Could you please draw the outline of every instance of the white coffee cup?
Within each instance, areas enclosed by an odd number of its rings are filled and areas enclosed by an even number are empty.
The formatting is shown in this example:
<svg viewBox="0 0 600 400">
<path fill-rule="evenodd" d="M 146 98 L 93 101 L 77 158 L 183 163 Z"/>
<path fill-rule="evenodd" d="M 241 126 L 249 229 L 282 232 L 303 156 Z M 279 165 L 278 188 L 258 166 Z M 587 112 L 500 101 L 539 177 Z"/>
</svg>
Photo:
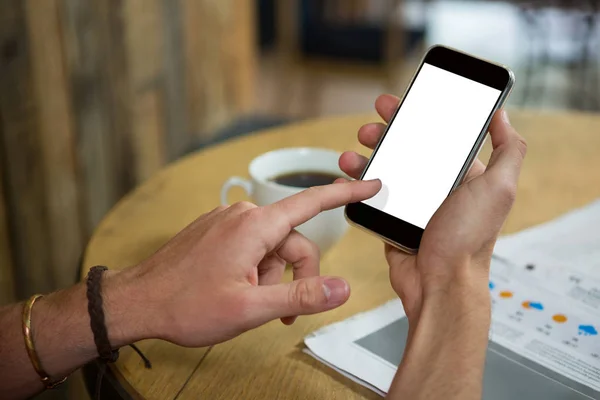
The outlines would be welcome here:
<svg viewBox="0 0 600 400">
<path fill-rule="evenodd" d="M 305 148 L 285 148 L 264 153 L 253 160 L 249 166 L 250 180 L 235 176 L 228 179 L 221 189 L 221 204 L 228 205 L 228 193 L 232 187 L 238 186 L 244 189 L 253 203 L 259 206 L 269 205 L 306 189 L 282 185 L 272 181 L 273 178 L 290 173 L 299 172 L 317 172 L 328 173 L 348 178 L 339 168 L 338 163 L 340 153 L 326 149 L 303 147 Z M 335 243 L 339 241 L 349 228 L 344 216 L 344 209 L 341 207 L 336 209 L 325 211 L 303 224 L 297 227 L 296 230 L 318 245 L 322 254 L 328 251 Z"/>
</svg>

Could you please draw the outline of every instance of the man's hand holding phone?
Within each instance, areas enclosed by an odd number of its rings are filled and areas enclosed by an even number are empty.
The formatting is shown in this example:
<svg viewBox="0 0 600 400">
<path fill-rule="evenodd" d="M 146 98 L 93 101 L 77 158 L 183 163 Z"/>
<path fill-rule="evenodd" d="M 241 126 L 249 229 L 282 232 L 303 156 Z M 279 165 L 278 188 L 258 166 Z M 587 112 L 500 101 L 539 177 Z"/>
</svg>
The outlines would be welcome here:
<svg viewBox="0 0 600 400">
<path fill-rule="evenodd" d="M 505 111 L 500 111 L 495 114 L 489 129 L 494 150 L 486 168 L 479 160 L 474 163 L 465 180 L 443 203 L 426 226 L 417 255 L 410 255 L 386 244 L 385 250 L 390 269 L 391 284 L 403 303 L 410 325 L 409 341 L 399 373 L 392 386 L 390 396 L 401 394 L 413 399 L 411 390 L 436 379 L 449 379 L 437 375 L 434 370 L 424 376 L 421 369 L 432 363 L 452 363 L 453 374 L 473 374 L 471 393 L 480 393 L 487 338 L 490 321 L 490 300 L 488 288 L 489 267 L 494 244 L 513 204 L 521 167 L 526 151 L 526 143 L 510 124 Z M 368 161 L 365 157 L 353 152 L 345 152 L 340 159 L 340 168 L 353 178 L 359 178 Z M 369 124 L 360 128 L 358 136 L 360 143 L 374 150 L 385 128 L 385 124 Z M 377 99 L 376 108 L 380 116 L 388 123 L 398 106 L 400 99 L 385 94 Z M 457 388 L 462 393 L 470 388 Z M 466 380 L 456 379 L 463 386 Z"/>
</svg>

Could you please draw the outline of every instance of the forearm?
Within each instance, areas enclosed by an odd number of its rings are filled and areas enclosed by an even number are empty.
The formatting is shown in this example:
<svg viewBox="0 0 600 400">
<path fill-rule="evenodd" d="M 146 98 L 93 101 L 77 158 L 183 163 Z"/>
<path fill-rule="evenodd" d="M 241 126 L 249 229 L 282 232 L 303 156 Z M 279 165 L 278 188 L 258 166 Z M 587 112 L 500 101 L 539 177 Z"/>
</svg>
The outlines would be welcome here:
<svg viewBox="0 0 600 400">
<path fill-rule="evenodd" d="M 85 364 L 97 356 L 87 308 L 86 288 L 84 282 L 69 288 L 43 297 L 34 304 L 31 316 L 32 336 L 38 356 L 43 367 L 53 380 L 58 380 Z M 22 329 L 22 317 L 23 303 L 0 308 L 0 393 L 14 399 L 26 398 L 42 390 L 43 386 L 27 355 Z M 144 324 L 143 311 L 136 303 L 136 289 L 132 288 L 126 272 L 122 274 L 105 272 L 102 282 L 102 294 L 109 339 L 114 349 L 147 337 L 150 331 Z"/>
<path fill-rule="evenodd" d="M 481 290 L 481 286 L 465 288 L 458 286 L 441 295 L 425 300 L 418 320 L 412 325 L 404 357 L 388 394 L 388 399 L 458 399 L 463 400 L 480 399 L 482 394 L 482 384 L 490 320 L 490 303 L 489 292 Z"/>
</svg>

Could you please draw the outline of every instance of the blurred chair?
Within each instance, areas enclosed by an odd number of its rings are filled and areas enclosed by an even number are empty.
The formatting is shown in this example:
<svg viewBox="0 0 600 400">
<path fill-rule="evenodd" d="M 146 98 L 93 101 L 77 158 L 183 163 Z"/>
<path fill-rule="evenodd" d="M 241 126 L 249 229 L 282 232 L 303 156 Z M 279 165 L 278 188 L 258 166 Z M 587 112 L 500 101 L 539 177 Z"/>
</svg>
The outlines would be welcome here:
<svg viewBox="0 0 600 400">
<path fill-rule="evenodd" d="M 318 69 L 311 69 L 308 73 L 305 68 L 307 61 L 321 61 L 327 58 L 328 68 L 334 65 L 346 67 L 354 61 L 371 62 L 377 60 L 381 68 L 379 74 L 385 90 L 394 91 L 397 87 L 403 71 L 406 39 L 403 23 L 403 0 L 380 0 L 376 2 L 365 0 L 285 0 L 276 3 L 277 49 L 278 66 L 280 79 L 276 104 L 280 110 L 288 111 L 292 100 L 290 87 L 293 82 L 300 81 L 299 88 L 305 115 L 314 116 L 318 114 L 318 108 L 325 82 Z M 370 47 L 364 42 L 367 36 L 376 39 L 381 38 L 382 42 Z M 377 36 L 376 30 L 382 33 Z"/>
<path fill-rule="evenodd" d="M 562 0 L 546 1 L 508 0 L 518 8 L 527 36 L 526 64 L 524 78 L 522 104 L 527 105 L 530 100 L 537 103 L 546 95 L 545 91 L 549 86 L 547 80 L 548 67 L 565 67 L 568 74 L 567 95 L 571 107 L 582 110 L 600 110 L 598 78 L 600 71 L 598 64 L 599 53 L 598 44 L 598 0 Z M 560 29 L 560 39 L 565 41 L 565 47 L 562 56 L 554 50 L 559 46 L 552 40 L 556 29 Z M 552 25 L 552 17 L 562 22 L 559 24 Z M 543 78 L 542 83 L 536 84 L 536 78 Z"/>
<path fill-rule="evenodd" d="M 191 147 L 190 152 L 200 150 L 210 146 L 217 145 L 225 141 L 234 139 L 259 132 L 266 129 L 272 128 L 290 123 L 295 119 L 265 114 L 258 114 L 240 117 L 232 122 L 232 123 L 210 135 L 210 139 L 197 142 Z"/>
</svg>

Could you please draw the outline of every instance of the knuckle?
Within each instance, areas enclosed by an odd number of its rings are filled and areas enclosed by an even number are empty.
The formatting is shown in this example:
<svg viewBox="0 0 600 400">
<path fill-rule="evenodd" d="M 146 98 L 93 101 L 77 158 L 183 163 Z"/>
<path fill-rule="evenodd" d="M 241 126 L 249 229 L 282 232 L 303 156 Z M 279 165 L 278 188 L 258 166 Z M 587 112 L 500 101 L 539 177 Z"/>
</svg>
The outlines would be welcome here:
<svg viewBox="0 0 600 400">
<path fill-rule="evenodd" d="M 498 195 L 502 198 L 511 203 L 515 200 L 517 191 L 517 185 L 513 182 L 507 179 L 504 179 L 499 182 L 497 186 Z"/>
<path fill-rule="evenodd" d="M 292 232 L 294 227 L 290 224 L 288 216 L 285 211 L 285 210 L 279 207 L 274 207 L 271 211 L 269 215 L 269 226 L 276 230 L 277 232 L 281 232 L 284 230 L 288 233 Z M 261 215 L 260 218 L 262 218 L 262 212 L 257 211 L 257 215 Z"/>
<path fill-rule="evenodd" d="M 520 153 L 523 158 L 526 156 L 528 146 L 527 142 L 523 137 L 519 136 L 518 135 L 516 146 Z"/>
<path fill-rule="evenodd" d="M 304 258 L 310 258 L 310 259 L 314 258 L 319 261 L 321 253 L 319 246 L 313 241 L 309 239 L 301 233 L 296 230 L 297 229 L 292 229 L 290 235 L 294 237 L 295 241 L 300 248 Z"/>
<path fill-rule="evenodd" d="M 260 208 L 256 207 L 247 209 L 241 213 L 240 213 L 238 222 L 243 226 L 250 228 L 254 227 L 260 223 L 261 215 Z"/>
<path fill-rule="evenodd" d="M 250 210 L 258 207 L 254 204 L 250 202 L 246 201 L 238 201 L 240 202 L 236 202 L 232 207 L 233 207 L 237 210 L 242 211 Z"/>
<path fill-rule="evenodd" d="M 306 189 L 305 190 L 306 195 L 309 196 L 316 196 L 322 189 L 319 188 L 321 187 L 318 187 L 313 186 Z"/>
<path fill-rule="evenodd" d="M 312 265 L 316 264 L 318 267 L 320 260 L 320 249 L 318 245 L 312 241 L 303 236 L 301 236 L 302 239 L 299 244 L 301 247 L 300 255 L 293 264 L 293 269 L 300 269 L 305 267 L 308 265 Z"/>
</svg>

